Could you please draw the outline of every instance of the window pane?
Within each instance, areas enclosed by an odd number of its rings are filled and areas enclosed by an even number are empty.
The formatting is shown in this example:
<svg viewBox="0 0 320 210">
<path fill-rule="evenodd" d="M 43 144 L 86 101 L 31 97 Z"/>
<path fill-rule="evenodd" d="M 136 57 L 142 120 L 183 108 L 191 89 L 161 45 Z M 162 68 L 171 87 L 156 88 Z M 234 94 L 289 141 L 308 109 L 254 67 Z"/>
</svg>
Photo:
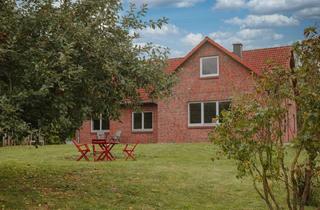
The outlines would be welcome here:
<svg viewBox="0 0 320 210">
<path fill-rule="evenodd" d="M 93 126 L 93 130 L 100 130 L 100 119 L 94 119 L 92 120 Z"/>
<path fill-rule="evenodd" d="M 142 113 L 134 113 L 133 117 L 134 115 L 134 129 L 142 129 Z"/>
<path fill-rule="evenodd" d="M 102 130 L 109 130 L 110 128 L 110 121 L 105 119 L 102 119 Z"/>
<path fill-rule="evenodd" d="M 148 113 L 144 113 L 144 129 L 152 129 L 152 113 L 150 112 L 146 112 Z"/>
<path fill-rule="evenodd" d="M 212 103 L 204 103 L 204 123 L 214 123 L 213 118 L 216 118 L 216 103 L 214 102 L 210 102 Z"/>
<path fill-rule="evenodd" d="M 219 58 L 215 57 L 213 58 L 203 58 L 202 61 L 202 74 L 204 75 L 217 74 L 217 68 L 218 70 L 217 63 L 217 59 Z"/>
<path fill-rule="evenodd" d="M 231 107 L 231 102 L 229 101 L 225 102 L 219 102 L 219 122 L 223 122 L 223 116 L 222 112 L 225 111 L 229 111 Z"/>
<path fill-rule="evenodd" d="M 189 104 L 189 108 L 190 114 L 189 112 L 190 116 L 189 116 L 190 118 L 190 124 L 201 123 L 201 103 L 191 103 L 193 104 Z"/>
</svg>

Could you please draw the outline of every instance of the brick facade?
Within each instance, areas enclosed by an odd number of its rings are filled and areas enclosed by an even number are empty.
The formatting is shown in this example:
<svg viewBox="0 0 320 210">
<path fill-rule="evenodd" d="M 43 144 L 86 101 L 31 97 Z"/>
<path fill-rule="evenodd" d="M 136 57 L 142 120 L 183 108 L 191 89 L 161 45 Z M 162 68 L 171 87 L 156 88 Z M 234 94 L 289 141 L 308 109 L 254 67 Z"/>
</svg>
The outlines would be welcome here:
<svg viewBox="0 0 320 210">
<path fill-rule="evenodd" d="M 119 121 L 110 121 L 110 130 L 106 132 L 111 135 L 115 133 L 118 129 L 122 131 L 121 137 L 121 141 L 130 143 L 139 141 L 141 143 L 153 143 L 157 142 L 158 130 L 158 112 L 157 105 L 152 103 L 143 105 L 140 111 L 150 111 L 154 114 L 152 115 L 153 119 L 153 131 L 144 132 L 140 131 L 132 131 L 132 115 L 133 109 L 121 109 L 121 115 Z M 91 120 L 85 121 L 80 129 L 79 135 L 79 139 L 81 143 L 90 143 L 91 139 L 96 137 L 96 132 L 93 132 L 91 128 Z"/>
<path fill-rule="evenodd" d="M 146 104 L 142 106 L 142 111 L 152 111 L 153 115 L 153 132 L 132 132 L 132 110 L 128 109 L 122 109 L 121 114 L 120 122 L 110 121 L 110 133 L 112 134 L 117 130 L 121 130 L 122 134 L 121 141 L 126 142 L 132 142 L 139 141 L 143 143 L 166 142 L 191 142 L 208 141 L 208 133 L 214 128 L 210 127 L 188 127 L 188 102 L 195 102 L 218 101 L 232 100 L 233 96 L 252 91 L 254 87 L 254 74 L 244 65 L 236 60 L 219 48 L 205 41 L 181 66 L 178 75 L 179 81 L 173 91 L 173 95 L 169 98 L 153 103 Z M 200 57 L 219 56 L 219 76 L 207 78 L 200 78 Z M 287 120 L 288 123 L 286 137 L 289 141 L 295 134 L 296 130 L 295 108 L 292 104 L 292 108 Z M 89 143 L 92 137 L 95 137 L 95 133 L 91 132 L 91 121 L 85 121 L 80 130 L 80 141 Z"/>
</svg>

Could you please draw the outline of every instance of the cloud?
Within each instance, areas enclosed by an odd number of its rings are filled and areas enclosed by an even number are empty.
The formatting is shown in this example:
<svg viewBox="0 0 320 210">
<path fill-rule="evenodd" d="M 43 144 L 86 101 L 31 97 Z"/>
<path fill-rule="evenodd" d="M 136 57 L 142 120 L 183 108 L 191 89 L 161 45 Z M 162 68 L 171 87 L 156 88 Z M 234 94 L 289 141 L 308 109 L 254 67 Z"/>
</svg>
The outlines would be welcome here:
<svg viewBox="0 0 320 210">
<path fill-rule="evenodd" d="M 243 43 L 246 48 L 270 47 L 270 41 L 278 41 L 283 39 L 283 35 L 275 32 L 274 30 L 266 28 L 256 29 L 251 29 L 245 28 L 247 29 L 242 29 L 238 31 L 215 31 L 209 34 L 209 37 L 223 46 L 229 49 L 232 49 L 232 43 Z M 204 39 L 204 35 L 201 33 L 189 33 L 184 36 L 181 40 L 183 44 L 188 47 L 193 47 L 200 43 Z"/>
<path fill-rule="evenodd" d="M 300 18 L 305 18 L 316 19 L 320 19 L 320 7 L 315 7 L 313 8 L 307 8 L 297 11 L 299 12 L 294 13 L 294 15 Z"/>
<path fill-rule="evenodd" d="M 218 32 L 213 32 L 208 35 L 213 39 L 219 39 L 225 37 L 229 37 L 232 35 L 230 34 L 232 33 L 228 32 L 216 31 Z"/>
<path fill-rule="evenodd" d="M 219 9 L 233 9 L 246 8 L 255 13 L 264 14 L 270 14 L 278 12 L 291 11 L 296 11 L 308 8 L 319 7 L 320 5 L 320 4 L 319 0 L 236 0 L 232 1 L 228 0 L 217 0 L 215 4 L 214 3 L 214 8 Z"/>
<path fill-rule="evenodd" d="M 170 58 L 183 57 L 185 54 L 185 52 L 178 50 L 170 50 L 170 55 L 169 56 Z"/>
<path fill-rule="evenodd" d="M 142 3 L 149 4 L 147 5 L 151 7 L 162 6 L 171 6 L 175 7 L 180 8 L 192 7 L 198 3 L 205 1 L 203 0 L 132 0 L 130 1 L 139 5 L 144 4 Z"/>
<path fill-rule="evenodd" d="M 274 30 L 268 29 L 242 29 L 236 33 L 236 36 L 240 37 L 242 39 L 252 40 L 253 39 L 261 39 L 266 38 L 274 40 L 278 40 L 283 38 L 283 36 L 282 34 L 278 34 L 273 31 Z"/>
<path fill-rule="evenodd" d="M 140 33 L 143 35 L 160 36 L 164 36 L 176 34 L 179 34 L 180 30 L 177 26 L 172 24 L 167 24 L 169 25 L 164 25 L 160 28 L 156 28 L 154 29 L 150 27 L 147 28 Z"/>
<path fill-rule="evenodd" d="M 250 28 L 261 27 L 272 27 L 295 26 L 299 24 L 299 22 L 296 18 L 292 17 L 288 17 L 280 14 L 273 14 L 269 15 L 249 15 L 246 17 L 242 19 L 238 17 L 235 17 L 231 19 L 226 20 L 225 22 L 230 24 L 237 25 L 241 26 L 242 28 L 246 27 Z"/>
<path fill-rule="evenodd" d="M 275 40 L 279 40 L 283 38 L 284 36 L 282 34 L 278 34 L 276 33 L 272 35 L 272 39 Z"/>
<path fill-rule="evenodd" d="M 232 0 L 234 1 L 226 0 L 217 0 L 215 6 L 214 4 L 214 9 L 226 9 L 241 8 L 245 7 L 246 3 L 244 0 Z"/>
<path fill-rule="evenodd" d="M 292 11 L 301 9 L 306 8 L 310 8 L 314 6 L 318 6 L 320 5 L 319 0 L 251 0 L 247 2 L 248 7 L 253 11 L 259 13 L 271 13 L 283 11 Z"/>
<path fill-rule="evenodd" d="M 191 46 L 195 46 L 201 42 L 204 38 L 204 37 L 201 33 L 193 34 L 195 33 L 190 33 L 188 34 L 184 37 L 182 38 L 182 42 L 186 44 L 187 45 Z"/>
<path fill-rule="evenodd" d="M 169 52 L 168 57 L 171 58 L 181 57 L 185 55 L 185 52 L 180 50 L 170 49 L 167 47 L 163 45 L 157 44 L 153 44 L 155 50 L 156 47 L 159 51 L 165 52 L 166 49 L 169 49 Z M 140 47 L 142 48 L 148 46 L 148 43 L 144 42 L 134 42 L 133 45 L 138 48 Z"/>
<path fill-rule="evenodd" d="M 270 41 L 277 41 L 285 37 L 281 34 L 276 33 L 276 32 L 271 29 L 241 29 L 241 30 L 233 32 L 218 31 L 210 33 L 209 35 L 212 39 L 228 49 L 232 49 L 232 44 L 235 43 L 242 43 L 246 49 L 264 47 L 270 47 Z"/>
<path fill-rule="evenodd" d="M 270 31 L 267 29 L 244 29 L 242 30 L 241 30 L 236 34 L 237 36 L 242 38 L 243 39 L 256 39 L 254 38 L 260 37 L 266 35 L 266 32 Z"/>
</svg>

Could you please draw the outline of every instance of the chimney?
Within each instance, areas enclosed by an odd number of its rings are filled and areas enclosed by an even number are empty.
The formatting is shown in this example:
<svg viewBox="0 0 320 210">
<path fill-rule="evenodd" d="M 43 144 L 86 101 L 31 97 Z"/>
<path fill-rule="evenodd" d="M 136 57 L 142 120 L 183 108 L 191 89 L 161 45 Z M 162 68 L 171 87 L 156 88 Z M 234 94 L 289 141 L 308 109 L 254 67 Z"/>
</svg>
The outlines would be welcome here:
<svg viewBox="0 0 320 210">
<path fill-rule="evenodd" d="M 240 43 L 234 43 L 233 46 L 233 53 L 237 55 L 241 58 L 242 58 L 242 49 L 243 45 Z"/>
</svg>

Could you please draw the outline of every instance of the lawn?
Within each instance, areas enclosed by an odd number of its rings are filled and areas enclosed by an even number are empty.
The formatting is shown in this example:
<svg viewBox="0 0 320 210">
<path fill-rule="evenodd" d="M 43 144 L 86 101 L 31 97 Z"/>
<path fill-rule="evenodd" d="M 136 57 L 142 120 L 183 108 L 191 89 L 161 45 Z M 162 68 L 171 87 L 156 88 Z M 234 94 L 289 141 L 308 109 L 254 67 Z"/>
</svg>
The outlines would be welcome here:
<svg viewBox="0 0 320 210">
<path fill-rule="evenodd" d="M 7 209 L 141 209 L 149 210 L 154 209 L 225 209 L 266 209 L 264 203 L 258 197 L 249 180 L 243 181 L 236 179 L 233 161 L 223 159 L 213 162 L 211 160 L 215 153 L 215 147 L 211 144 L 160 144 L 138 145 L 137 150 L 137 161 L 125 161 L 120 151 L 120 144 L 114 153 L 118 159 L 112 162 L 88 162 L 84 161 L 76 162 L 77 152 L 73 145 L 44 146 L 37 149 L 33 147 L 22 147 L 0 148 L 0 208 Z M 281 198 L 284 193 L 278 193 Z"/>
</svg>

